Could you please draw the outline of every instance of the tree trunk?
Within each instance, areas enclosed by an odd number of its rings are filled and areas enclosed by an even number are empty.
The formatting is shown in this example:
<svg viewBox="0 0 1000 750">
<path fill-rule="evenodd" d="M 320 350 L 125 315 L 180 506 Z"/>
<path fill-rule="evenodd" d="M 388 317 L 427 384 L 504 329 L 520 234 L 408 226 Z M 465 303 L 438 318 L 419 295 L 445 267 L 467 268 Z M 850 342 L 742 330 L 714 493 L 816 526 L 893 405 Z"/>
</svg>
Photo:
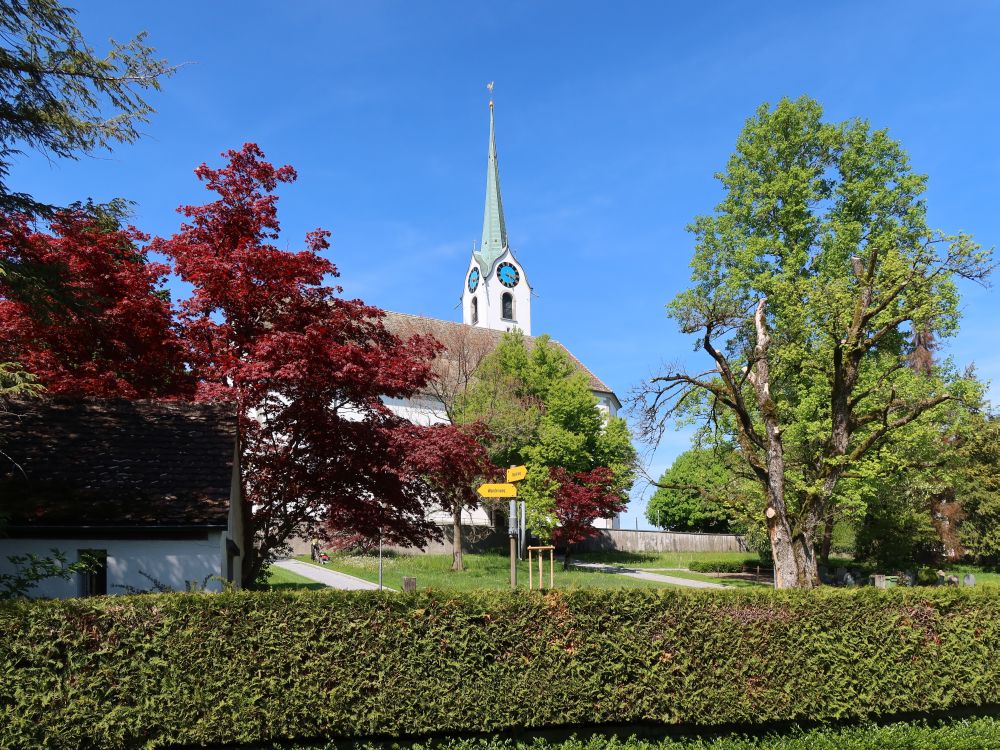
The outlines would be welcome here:
<svg viewBox="0 0 1000 750">
<path fill-rule="evenodd" d="M 571 545 L 567 545 L 564 558 L 564 571 L 568 571 L 570 568 L 570 561 Z"/>
<path fill-rule="evenodd" d="M 820 584 L 817 561 L 811 534 L 798 533 L 793 539 L 793 546 L 795 553 L 797 583 L 796 588 L 817 588 Z"/>
<path fill-rule="evenodd" d="M 240 510 L 242 517 L 243 532 L 242 538 L 237 541 L 241 548 L 241 587 L 245 589 L 255 589 L 257 584 L 256 580 L 260 572 L 261 567 L 259 554 L 254 545 L 252 506 L 249 502 L 243 499 Z"/>
<path fill-rule="evenodd" d="M 829 566 L 829 559 L 832 543 L 832 537 L 834 529 L 834 515 L 831 509 L 827 514 L 824 527 L 824 532 L 821 546 L 820 561 L 825 566 Z"/>
<path fill-rule="evenodd" d="M 452 571 L 464 571 L 463 547 L 462 538 L 462 512 L 463 506 L 456 502 L 453 508 L 452 516 L 453 528 L 453 558 Z"/>
<path fill-rule="evenodd" d="M 776 588 L 812 587 L 817 577 L 814 554 L 803 546 L 800 536 L 793 533 L 785 498 L 785 470 L 782 431 L 776 405 L 770 392 L 769 349 L 770 337 L 766 321 L 766 297 L 758 303 L 754 318 L 756 337 L 754 365 L 748 379 L 754 388 L 765 431 L 764 444 L 765 465 L 758 475 L 763 481 L 767 500 L 766 519 L 774 560 Z"/>
</svg>

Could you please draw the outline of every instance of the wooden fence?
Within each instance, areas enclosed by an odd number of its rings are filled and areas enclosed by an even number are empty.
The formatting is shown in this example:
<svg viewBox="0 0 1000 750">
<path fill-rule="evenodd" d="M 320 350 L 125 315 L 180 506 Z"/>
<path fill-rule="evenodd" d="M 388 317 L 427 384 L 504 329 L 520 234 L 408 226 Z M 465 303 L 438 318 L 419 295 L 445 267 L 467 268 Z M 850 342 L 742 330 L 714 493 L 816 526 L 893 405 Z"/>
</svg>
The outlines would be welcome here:
<svg viewBox="0 0 1000 750">
<path fill-rule="evenodd" d="M 577 549 L 587 551 L 658 552 L 740 552 L 749 551 L 743 536 L 732 534 L 693 533 L 661 531 L 646 531 L 615 529 L 601 529 L 598 535 L 579 544 Z"/>
</svg>

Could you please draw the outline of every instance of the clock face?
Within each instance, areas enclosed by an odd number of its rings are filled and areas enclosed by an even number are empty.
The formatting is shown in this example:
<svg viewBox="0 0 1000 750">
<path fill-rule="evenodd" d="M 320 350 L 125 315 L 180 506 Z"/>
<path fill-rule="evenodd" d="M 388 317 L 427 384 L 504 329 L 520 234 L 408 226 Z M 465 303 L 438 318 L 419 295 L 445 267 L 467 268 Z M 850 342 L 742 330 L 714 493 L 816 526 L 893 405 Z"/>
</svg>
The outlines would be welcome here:
<svg viewBox="0 0 1000 750">
<path fill-rule="evenodd" d="M 519 273 L 515 267 L 509 263 L 504 262 L 499 265 L 497 271 L 497 276 L 502 284 L 507 287 L 512 288 L 518 284 L 519 280 Z"/>
<path fill-rule="evenodd" d="M 468 288 L 470 293 L 474 293 L 478 287 L 480 278 L 480 272 L 478 268 L 473 268 L 469 275 L 468 280 Z"/>
</svg>

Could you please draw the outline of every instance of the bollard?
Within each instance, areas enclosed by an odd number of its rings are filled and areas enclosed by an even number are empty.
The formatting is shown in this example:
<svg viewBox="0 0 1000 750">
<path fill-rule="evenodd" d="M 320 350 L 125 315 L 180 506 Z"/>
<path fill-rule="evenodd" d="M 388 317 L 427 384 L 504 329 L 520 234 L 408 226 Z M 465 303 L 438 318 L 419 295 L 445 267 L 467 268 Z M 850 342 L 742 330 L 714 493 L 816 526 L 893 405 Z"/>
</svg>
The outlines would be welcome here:
<svg viewBox="0 0 1000 750">
<path fill-rule="evenodd" d="M 416 577 L 404 576 L 403 579 L 403 591 L 412 593 L 416 591 Z"/>
</svg>

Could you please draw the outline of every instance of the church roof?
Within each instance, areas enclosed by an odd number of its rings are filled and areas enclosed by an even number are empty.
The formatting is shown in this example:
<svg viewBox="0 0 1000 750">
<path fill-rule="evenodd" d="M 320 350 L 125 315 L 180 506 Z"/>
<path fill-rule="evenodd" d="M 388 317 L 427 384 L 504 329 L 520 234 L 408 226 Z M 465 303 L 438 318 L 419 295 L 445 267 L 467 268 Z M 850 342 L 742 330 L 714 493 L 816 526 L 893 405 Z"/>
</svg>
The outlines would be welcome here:
<svg viewBox="0 0 1000 750">
<path fill-rule="evenodd" d="M 490 129 L 488 153 L 488 162 L 483 229 L 480 248 L 475 254 L 483 275 L 488 276 L 496 262 L 508 247 L 508 242 L 501 196 L 499 172 L 495 142 L 493 104 L 491 100 L 490 105 Z"/>
<path fill-rule="evenodd" d="M 460 336 L 469 343 L 480 348 L 484 354 L 489 353 L 499 344 L 504 332 L 465 324 L 402 313 L 387 311 L 384 320 L 386 327 L 397 336 L 404 337 L 416 334 L 431 335 L 447 348 L 448 342 Z M 550 343 L 562 350 L 568 357 L 572 364 L 589 379 L 589 384 L 592 391 L 609 394 L 618 400 L 614 391 L 591 371 L 562 344 L 558 340 L 550 339 Z M 527 348 L 532 347 L 537 337 L 524 336 Z M 443 359 L 449 359 L 446 352 Z"/>
<path fill-rule="evenodd" d="M 112 400 L 49 396 L 8 403 L 0 413 L 0 497 L 11 526 L 226 527 L 228 518 L 237 432 L 236 406 L 231 403 L 188 403 L 172 401 Z"/>
</svg>

